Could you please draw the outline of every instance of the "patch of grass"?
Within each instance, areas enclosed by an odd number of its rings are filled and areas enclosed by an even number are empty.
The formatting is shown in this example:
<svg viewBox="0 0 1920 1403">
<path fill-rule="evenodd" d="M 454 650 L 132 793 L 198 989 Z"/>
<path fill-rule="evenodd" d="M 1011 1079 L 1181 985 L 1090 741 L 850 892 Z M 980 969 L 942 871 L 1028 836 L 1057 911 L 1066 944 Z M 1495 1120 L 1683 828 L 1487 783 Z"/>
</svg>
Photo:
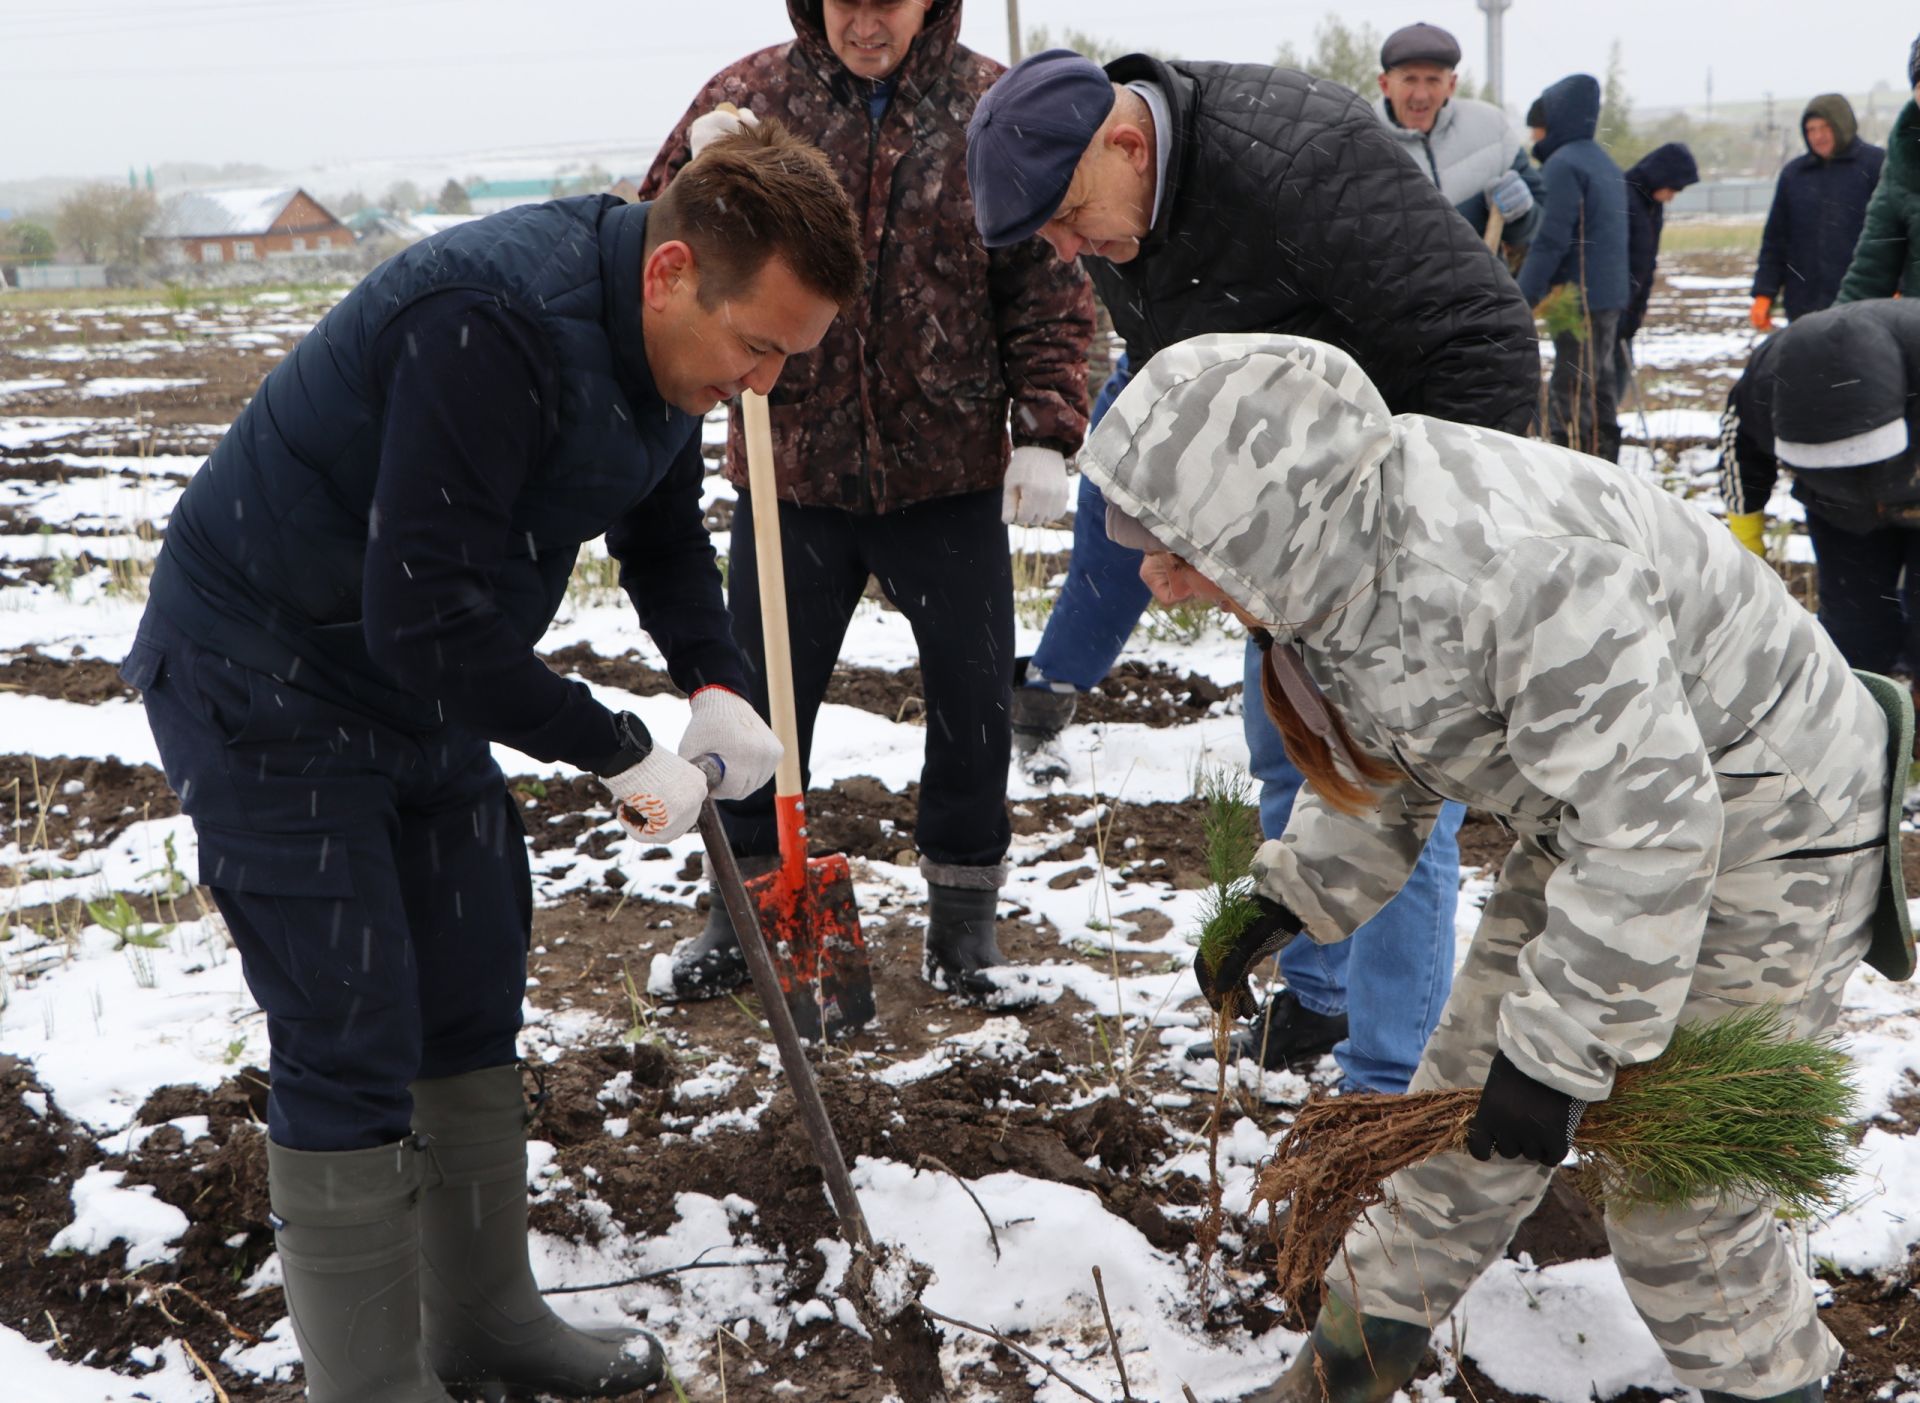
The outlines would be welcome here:
<svg viewBox="0 0 1920 1403">
<path fill-rule="evenodd" d="M 1764 218 L 1757 216 L 1747 220 L 1684 216 L 1668 217 L 1662 229 L 1661 255 L 1722 252 L 1727 253 L 1757 254 L 1764 227 Z"/>
<path fill-rule="evenodd" d="M 625 598 L 619 584 L 620 564 L 609 556 L 593 554 L 583 550 L 575 563 L 566 591 L 566 598 L 575 608 L 590 608 L 617 604 Z"/>
</svg>

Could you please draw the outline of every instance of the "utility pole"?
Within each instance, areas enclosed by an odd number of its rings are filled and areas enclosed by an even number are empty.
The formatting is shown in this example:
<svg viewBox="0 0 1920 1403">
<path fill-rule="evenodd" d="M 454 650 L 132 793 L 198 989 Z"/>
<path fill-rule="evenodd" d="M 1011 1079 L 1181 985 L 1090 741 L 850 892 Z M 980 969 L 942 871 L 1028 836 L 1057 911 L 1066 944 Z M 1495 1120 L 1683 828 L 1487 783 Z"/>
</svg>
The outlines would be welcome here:
<svg viewBox="0 0 1920 1403">
<path fill-rule="evenodd" d="M 1018 0 L 1007 0 L 1007 9 L 1010 56 L 1009 65 L 1017 65 L 1023 58 Z"/>
<path fill-rule="evenodd" d="M 1511 7 L 1513 0 L 1477 0 L 1478 6 L 1486 15 L 1488 81 L 1496 106 L 1504 106 L 1504 65 L 1503 20 L 1504 12 Z"/>
</svg>

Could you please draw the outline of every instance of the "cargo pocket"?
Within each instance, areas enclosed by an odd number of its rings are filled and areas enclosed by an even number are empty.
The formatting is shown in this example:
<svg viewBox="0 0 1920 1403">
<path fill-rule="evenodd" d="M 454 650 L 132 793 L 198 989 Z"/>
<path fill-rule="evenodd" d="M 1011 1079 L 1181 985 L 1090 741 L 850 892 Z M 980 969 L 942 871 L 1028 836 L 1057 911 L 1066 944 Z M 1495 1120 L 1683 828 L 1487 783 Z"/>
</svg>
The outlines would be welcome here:
<svg viewBox="0 0 1920 1403">
<path fill-rule="evenodd" d="M 348 897 L 354 893 L 346 836 L 339 834 L 272 834 L 196 821 L 199 850 L 199 880 L 204 886 L 250 893 L 298 897 Z"/>
<path fill-rule="evenodd" d="M 158 645 L 144 638 L 137 638 L 118 670 L 118 675 L 127 685 L 144 694 L 159 682 L 163 673 L 165 657 Z"/>
</svg>

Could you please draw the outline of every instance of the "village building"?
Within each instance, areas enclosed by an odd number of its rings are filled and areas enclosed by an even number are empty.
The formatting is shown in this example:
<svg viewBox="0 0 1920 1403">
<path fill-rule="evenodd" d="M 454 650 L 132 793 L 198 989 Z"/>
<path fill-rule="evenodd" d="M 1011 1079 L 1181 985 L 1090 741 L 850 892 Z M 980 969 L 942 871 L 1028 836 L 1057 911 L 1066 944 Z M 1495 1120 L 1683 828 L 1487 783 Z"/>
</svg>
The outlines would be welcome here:
<svg viewBox="0 0 1920 1403">
<path fill-rule="evenodd" d="M 147 234 L 149 254 L 162 261 L 214 264 L 323 254 L 351 249 L 356 241 L 351 229 L 298 187 L 194 190 L 169 199 Z"/>
</svg>

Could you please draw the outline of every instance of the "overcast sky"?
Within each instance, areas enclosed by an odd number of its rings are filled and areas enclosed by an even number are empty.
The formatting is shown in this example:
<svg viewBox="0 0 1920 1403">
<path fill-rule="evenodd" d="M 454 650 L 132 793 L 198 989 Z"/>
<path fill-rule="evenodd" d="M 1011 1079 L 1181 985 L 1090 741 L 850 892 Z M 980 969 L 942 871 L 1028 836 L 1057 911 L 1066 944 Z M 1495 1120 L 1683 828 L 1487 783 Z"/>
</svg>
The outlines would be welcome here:
<svg viewBox="0 0 1920 1403">
<path fill-rule="evenodd" d="M 0 0 L 0 86 L 10 118 L 0 129 L 0 180 L 53 176 L 111 176 L 148 163 L 249 161 L 279 168 L 327 160 L 426 155 L 526 144 L 658 139 L 709 74 L 752 49 L 792 36 L 782 0 L 79 0 Z M 1618 38 L 1633 99 L 1642 107 L 1699 102 L 1711 71 L 1716 101 L 1865 89 L 1882 80 L 1901 90 L 1920 11 L 1910 0 L 1851 0 L 1829 12 L 1806 0 L 1516 0 L 1506 17 L 1508 103 L 1521 105 L 1549 81 L 1577 70 L 1604 73 L 1609 43 Z M 1282 41 L 1309 51 L 1314 27 L 1336 0 L 1019 0 L 1023 26 L 1070 27 L 1193 58 L 1269 61 Z M 1383 31 L 1423 18 L 1454 29 L 1476 74 L 1484 70 L 1484 22 L 1473 0 L 1341 0 L 1340 13 Z M 1002 60 L 1009 50 L 1004 0 L 968 0 L 963 41 Z"/>
</svg>

